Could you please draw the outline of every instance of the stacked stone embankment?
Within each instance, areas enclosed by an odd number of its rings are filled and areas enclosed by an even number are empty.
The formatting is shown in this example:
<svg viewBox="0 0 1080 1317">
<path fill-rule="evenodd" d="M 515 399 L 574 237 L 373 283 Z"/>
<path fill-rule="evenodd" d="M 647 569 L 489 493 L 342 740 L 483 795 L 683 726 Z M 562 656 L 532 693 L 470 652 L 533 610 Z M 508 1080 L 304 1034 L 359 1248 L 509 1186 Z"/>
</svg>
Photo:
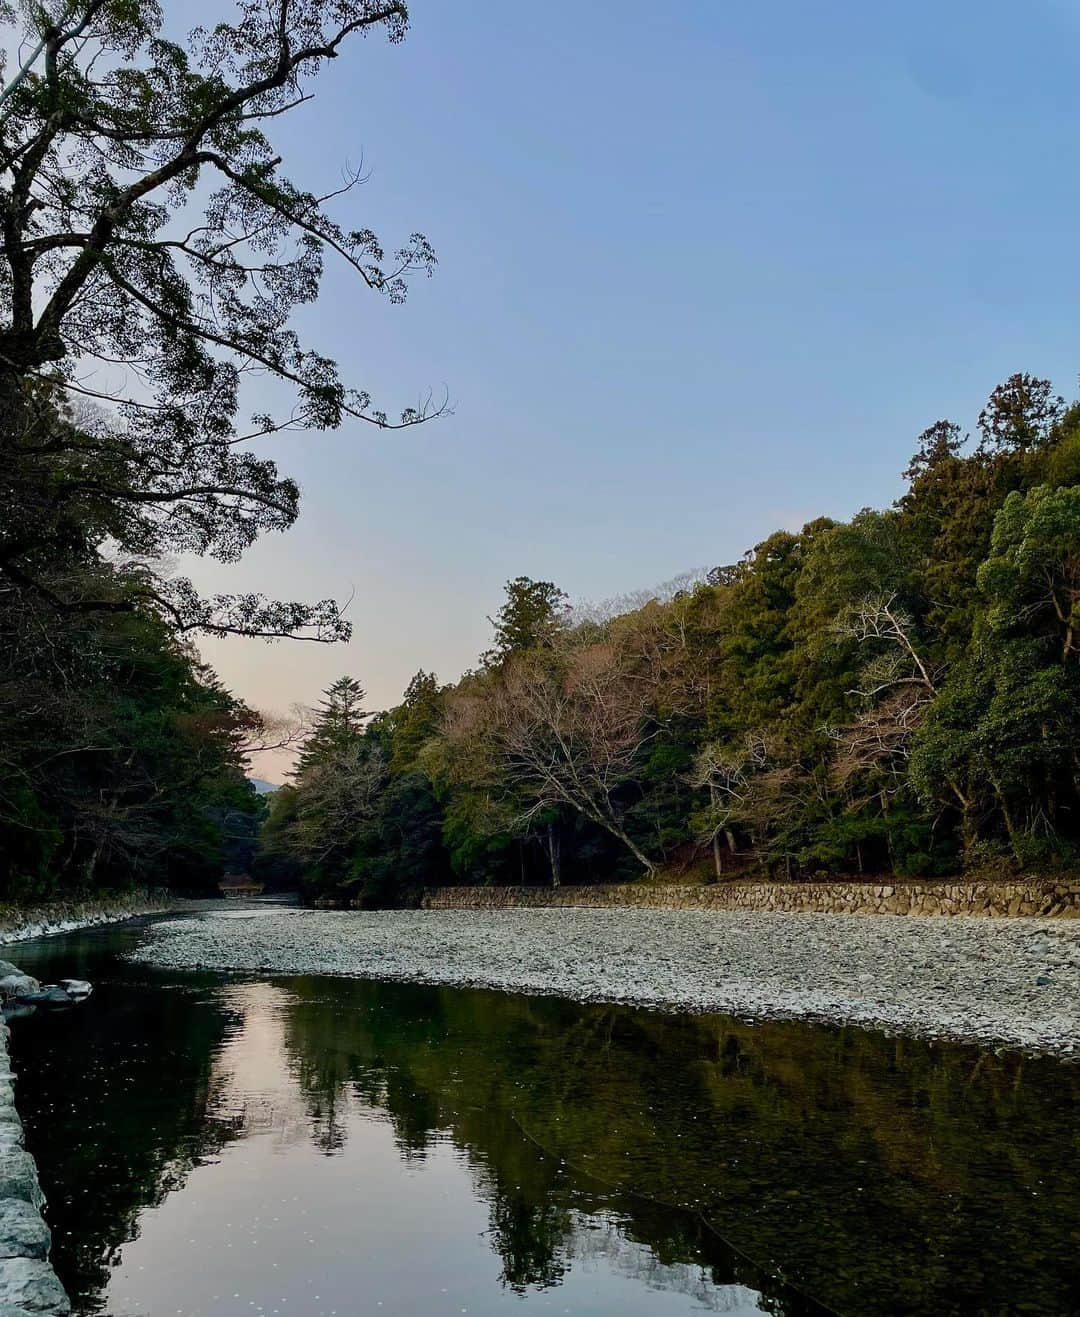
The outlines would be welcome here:
<svg viewBox="0 0 1080 1317">
<path fill-rule="evenodd" d="M 426 890 L 421 903 L 427 909 L 502 909 L 559 907 L 696 909 L 838 914 L 957 915 L 996 917 L 1080 917 L 1080 882 L 1033 879 L 1006 880 L 859 882 L 739 882 L 692 886 L 643 884 L 549 887 L 446 887 Z"/>
<path fill-rule="evenodd" d="M 166 912 L 177 908 L 178 901 L 162 890 L 95 895 L 84 898 L 71 898 L 43 905 L 26 907 L 0 905 L 0 945 L 23 941 L 38 937 L 118 922 L 144 915 Z"/>
<path fill-rule="evenodd" d="M 64 1317 L 71 1312 L 70 1302 L 49 1260 L 51 1236 L 42 1214 L 44 1199 L 33 1158 L 24 1147 L 23 1126 L 15 1105 L 14 1078 L 11 1070 L 8 1044 L 9 1026 L 0 1019 L 0 1317 Z"/>
</svg>

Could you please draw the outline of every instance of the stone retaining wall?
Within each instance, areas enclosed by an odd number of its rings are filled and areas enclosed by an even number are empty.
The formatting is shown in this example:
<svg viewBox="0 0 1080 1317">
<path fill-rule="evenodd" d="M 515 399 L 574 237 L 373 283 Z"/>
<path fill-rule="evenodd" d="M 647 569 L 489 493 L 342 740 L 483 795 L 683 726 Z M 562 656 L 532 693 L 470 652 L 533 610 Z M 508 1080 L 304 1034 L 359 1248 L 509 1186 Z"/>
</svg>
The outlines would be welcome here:
<svg viewBox="0 0 1080 1317">
<path fill-rule="evenodd" d="M 0 945 L 26 940 L 40 936 L 117 922 L 143 915 L 173 910 L 179 903 L 165 891 L 141 890 L 111 895 L 105 894 L 78 899 L 68 899 L 44 905 L 25 907 L 0 905 Z"/>
<path fill-rule="evenodd" d="M 839 882 L 739 883 L 692 886 L 632 884 L 550 888 L 530 887 L 446 887 L 426 890 L 421 903 L 427 909 L 630 906 L 675 909 L 742 910 L 867 914 L 1014 916 L 1080 916 L 1080 883 L 1035 879 L 1018 879 L 1006 881 L 920 881 L 889 884 Z"/>
<path fill-rule="evenodd" d="M 23 1145 L 23 1127 L 15 1105 L 8 1047 L 9 1026 L 0 1019 L 0 1317 L 64 1317 L 71 1312 L 71 1305 L 48 1258 L 51 1242 L 50 1232 L 41 1214 L 44 1201 L 34 1161 Z"/>
</svg>

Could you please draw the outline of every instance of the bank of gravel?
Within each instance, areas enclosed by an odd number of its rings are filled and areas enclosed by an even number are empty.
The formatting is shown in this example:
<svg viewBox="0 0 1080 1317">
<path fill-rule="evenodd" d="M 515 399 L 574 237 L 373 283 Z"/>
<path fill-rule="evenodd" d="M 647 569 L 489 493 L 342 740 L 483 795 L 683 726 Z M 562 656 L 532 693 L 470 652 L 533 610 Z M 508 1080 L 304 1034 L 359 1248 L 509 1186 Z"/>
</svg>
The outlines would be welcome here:
<svg viewBox="0 0 1080 1317">
<path fill-rule="evenodd" d="M 211 913 L 151 924 L 133 957 L 164 967 L 282 974 L 322 974 L 483 987 L 696 1012 L 723 1012 L 749 1018 L 795 1018 L 852 1024 L 1080 1058 L 1080 929 L 1074 921 L 940 917 L 905 920 L 889 916 L 601 909 L 346 912 L 260 909 Z"/>
</svg>

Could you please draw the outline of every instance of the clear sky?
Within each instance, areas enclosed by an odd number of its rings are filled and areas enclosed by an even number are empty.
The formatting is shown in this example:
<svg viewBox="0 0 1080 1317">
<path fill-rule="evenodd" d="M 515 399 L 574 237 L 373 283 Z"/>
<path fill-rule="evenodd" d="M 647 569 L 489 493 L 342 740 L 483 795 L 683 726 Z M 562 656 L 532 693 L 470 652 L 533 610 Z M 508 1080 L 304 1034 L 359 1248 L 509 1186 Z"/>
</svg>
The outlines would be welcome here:
<svg viewBox="0 0 1080 1317">
<path fill-rule="evenodd" d="M 1080 4 L 1069 0 L 913 0 L 903 5 L 844 0 L 529 3 L 525 0 L 411 0 L 413 28 L 404 46 L 358 40 L 317 84 L 318 98 L 275 131 L 288 167 L 305 186 L 334 184 L 343 162 L 363 160 L 371 176 L 338 216 L 376 229 L 389 247 L 419 228 L 441 258 L 435 279 L 416 283 L 405 307 L 389 307 L 336 268 L 300 329 L 392 413 L 445 384 L 456 414 L 420 429 L 388 435 L 350 423 L 335 435 L 285 436 L 272 450 L 305 491 L 300 523 L 227 568 L 198 563 L 192 572 L 207 589 L 255 588 L 290 597 L 350 596 L 356 636 L 349 647 L 207 641 L 203 650 L 232 688 L 261 708 L 309 702 L 342 671 L 359 677 L 377 708 L 393 703 L 419 666 L 452 680 L 485 645 L 506 577 L 550 577 L 574 597 L 596 599 L 663 580 L 686 568 L 732 561 L 775 528 L 892 501 L 918 431 L 943 415 L 970 427 L 992 386 L 1017 369 L 1048 376 L 1073 397 L 1079 356 Z"/>
</svg>

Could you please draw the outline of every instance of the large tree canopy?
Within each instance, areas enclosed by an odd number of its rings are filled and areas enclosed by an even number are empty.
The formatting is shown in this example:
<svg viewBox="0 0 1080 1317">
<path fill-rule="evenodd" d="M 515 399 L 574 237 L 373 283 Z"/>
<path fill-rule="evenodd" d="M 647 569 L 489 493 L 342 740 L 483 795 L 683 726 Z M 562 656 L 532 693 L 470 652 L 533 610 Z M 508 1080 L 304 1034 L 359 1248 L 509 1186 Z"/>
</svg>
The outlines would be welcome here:
<svg viewBox="0 0 1080 1317">
<path fill-rule="evenodd" d="M 70 538 L 70 522 L 143 557 L 181 550 L 233 560 L 263 531 L 289 527 L 297 516 L 298 486 L 252 449 L 256 439 L 288 429 L 330 429 L 349 418 L 381 428 L 416 424 L 438 411 L 428 401 L 390 421 L 366 389 L 344 381 L 332 359 L 301 341 L 291 324 L 296 308 L 316 300 L 326 260 L 336 261 L 365 289 L 394 303 L 404 299 L 409 275 L 433 270 L 435 256 L 425 238 L 415 233 L 389 258 L 372 230 L 334 219 L 362 178 L 356 171 L 330 193 L 316 195 L 288 179 L 270 136 L 276 120 L 312 99 L 312 80 L 356 38 L 377 33 L 398 43 L 409 18 L 401 0 L 239 0 L 232 18 L 177 42 L 166 35 L 161 8 L 148 0 L 54 0 L 21 6 L 0 0 L 0 16 L 22 33 L 21 63 L 5 68 L 0 104 L 0 274 L 5 320 L 0 330 L 0 439 L 4 486 L 0 530 L 0 572 L 24 587 L 35 584 L 62 608 L 101 602 L 87 582 L 49 580 L 38 558 L 43 547 Z M 201 601 L 186 582 L 149 583 L 145 575 L 127 585 L 183 629 L 336 639 L 348 633 L 333 604 L 273 606 L 252 596 Z M 241 421 L 245 381 L 268 377 L 291 387 L 294 402 L 280 415 L 255 402 L 255 414 Z M 67 400 L 86 395 L 106 404 L 105 413 L 59 424 Z"/>
<path fill-rule="evenodd" d="M 324 266 L 333 261 L 373 298 L 402 302 L 410 274 L 431 272 L 435 258 L 425 238 L 414 233 L 391 256 L 356 218 L 358 171 L 329 193 L 315 194 L 288 177 L 271 137 L 281 117 L 303 109 L 318 73 L 364 35 L 400 42 L 409 21 L 401 0 L 222 0 L 223 21 L 179 40 L 153 0 L 0 0 L 0 18 L 12 54 L 0 74 L 0 894 L 45 895 L 57 888 L 162 881 L 205 887 L 227 867 L 246 864 L 259 804 L 244 775 L 251 746 L 275 741 L 261 716 L 234 699 L 201 663 L 188 638 L 201 632 L 336 641 L 350 632 L 335 601 L 274 601 L 252 593 L 202 597 L 191 582 L 162 568 L 166 554 L 210 555 L 231 563 L 263 532 L 288 529 L 298 515 L 298 486 L 260 451 L 259 442 L 287 430 L 321 431 L 352 421 L 383 429 L 420 423 L 440 409 L 424 402 L 389 419 L 360 382 L 345 381 L 329 357 L 297 336 L 294 314 L 318 297 Z M 319 807 L 337 811 L 346 780 L 327 770 Z"/>
</svg>

